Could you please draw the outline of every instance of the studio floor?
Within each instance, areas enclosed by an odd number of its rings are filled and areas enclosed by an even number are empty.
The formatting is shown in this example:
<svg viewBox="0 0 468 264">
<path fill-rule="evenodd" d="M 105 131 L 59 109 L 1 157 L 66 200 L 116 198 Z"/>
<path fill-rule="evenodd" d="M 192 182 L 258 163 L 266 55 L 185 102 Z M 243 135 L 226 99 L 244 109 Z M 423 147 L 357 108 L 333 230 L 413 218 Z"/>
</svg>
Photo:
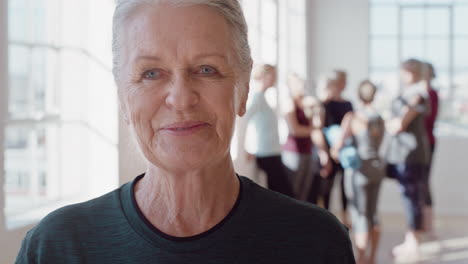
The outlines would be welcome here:
<svg viewBox="0 0 468 264">
<path fill-rule="evenodd" d="M 404 236 L 405 231 L 404 227 L 406 226 L 404 215 L 397 215 L 387 214 L 381 216 L 382 224 L 382 232 L 381 243 L 378 255 L 378 264 L 406 263 L 425 264 L 468 264 L 468 216 L 444 216 L 438 215 L 435 220 L 436 233 L 438 240 L 425 242 L 421 246 L 421 253 L 419 259 L 410 261 L 396 260 L 392 258 L 390 252 L 392 247 L 400 243 Z"/>
</svg>

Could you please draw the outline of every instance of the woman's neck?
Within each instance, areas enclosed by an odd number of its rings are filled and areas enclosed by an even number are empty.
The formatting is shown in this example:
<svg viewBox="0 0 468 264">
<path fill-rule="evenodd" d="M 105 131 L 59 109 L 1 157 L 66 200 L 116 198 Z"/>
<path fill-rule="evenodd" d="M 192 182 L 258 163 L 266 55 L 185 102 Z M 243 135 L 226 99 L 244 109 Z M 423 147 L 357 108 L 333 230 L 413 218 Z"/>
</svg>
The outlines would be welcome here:
<svg viewBox="0 0 468 264">
<path fill-rule="evenodd" d="M 330 95 L 328 99 L 330 101 L 344 101 L 344 100 L 341 94 L 337 94 L 339 95 Z"/>
<path fill-rule="evenodd" d="M 135 196 L 138 206 L 150 223 L 164 233 L 176 237 L 188 237 L 202 233 L 212 228 L 226 217 L 233 207 L 239 195 L 240 183 L 233 169 L 232 161 L 230 159 L 201 170 L 175 174 L 150 165 L 144 178 L 138 182 L 135 188 Z"/>
<path fill-rule="evenodd" d="M 363 108 L 369 110 L 373 110 L 374 108 L 372 103 L 363 103 Z"/>
</svg>

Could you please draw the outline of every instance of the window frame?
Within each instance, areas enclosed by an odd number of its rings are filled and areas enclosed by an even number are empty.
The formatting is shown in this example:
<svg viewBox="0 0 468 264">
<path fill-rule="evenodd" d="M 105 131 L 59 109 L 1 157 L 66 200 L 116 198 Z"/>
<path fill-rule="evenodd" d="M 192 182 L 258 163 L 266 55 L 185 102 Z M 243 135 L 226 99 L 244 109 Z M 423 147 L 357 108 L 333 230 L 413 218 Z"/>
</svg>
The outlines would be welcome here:
<svg viewBox="0 0 468 264">
<path fill-rule="evenodd" d="M 64 103 L 58 96 L 65 87 L 59 81 L 65 73 L 59 63 L 55 63 L 49 68 L 55 73 L 44 92 L 52 92 L 52 97 L 56 96 L 58 112 L 48 112 L 46 107 L 40 110 L 45 115 L 37 119 L 28 115 L 24 117 L 10 117 L 9 111 L 10 97 L 9 99 L 10 80 L 8 55 L 10 47 L 25 47 L 31 54 L 36 49 L 44 49 L 39 51 L 45 53 L 53 52 L 53 60 L 62 61 L 67 57 L 60 57 L 65 53 L 81 57 L 89 69 L 94 69 L 101 72 L 106 72 L 106 76 L 93 79 L 89 75 L 84 82 L 88 85 L 99 85 L 103 82 L 112 79 L 113 84 L 111 61 L 106 63 L 94 49 L 102 46 L 89 43 L 73 47 L 64 43 L 62 38 L 60 43 L 56 42 L 61 36 L 63 28 L 59 30 L 50 25 L 55 33 L 53 39 L 45 41 L 34 39 L 23 41 L 9 38 L 8 30 L 9 24 L 8 14 L 9 0 L 0 0 L 0 17 L 3 21 L 0 25 L 0 140 L 0 228 L 11 230 L 23 227 L 37 222 L 48 213 L 65 205 L 89 199 L 118 186 L 119 175 L 118 170 L 118 111 L 117 102 L 109 101 L 105 107 L 115 108 L 115 134 L 108 135 L 101 129 L 108 129 L 96 126 L 96 121 L 85 117 L 68 118 L 64 116 L 60 105 Z M 30 128 L 51 126 L 60 131 L 56 144 L 61 145 L 62 127 L 71 125 L 87 132 L 84 136 L 88 142 L 98 142 L 99 146 L 85 149 L 92 151 L 98 149 L 107 153 L 112 152 L 112 156 L 104 160 L 112 159 L 112 165 L 115 157 L 115 168 L 110 168 L 109 172 L 110 176 L 106 176 L 102 179 L 86 176 L 79 180 L 82 187 L 80 192 L 69 195 L 62 191 L 63 187 L 71 185 L 62 174 L 61 163 L 58 159 L 53 164 L 57 169 L 54 182 L 57 198 L 49 199 L 33 209 L 27 209 L 9 216 L 6 210 L 7 193 L 4 187 L 6 183 L 6 127 L 13 127 L 24 126 Z M 74 1 L 80 4 L 87 13 L 81 26 L 85 34 L 91 34 L 92 30 L 88 26 L 92 22 L 90 5 L 91 1 Z M 50 4 L 57 5 L 56 20 L 63 22 L 64 17 L 61 13 L 65 7 L 62 1 L 55 1 Z M 87 166 L 83 171 L 99 172 L 103 170 L 99 168 L 88 158 L 82 158 Z M 108 0 L 101 5 L 111 7 L 115 4 L 112 0 Z M 65 148 L 59 147 L 56 155 L 61 156 Z M 33 57 L 28 55 L 27 60 L 28 64 L 32 64 Z M 33 77 L 27 76 L 28 87 Z M 106 181 L 106 186 L 94 186 Z M 114 90 L 117 95 L 116 87 L 106 87 Z M 86 95 L 87 91 L 83 90 L 82 95 Z M 87 95 L 83 100 L 90 100 Z M 107 181 L 110 177 L 113 177 L 111 182 Z M 101 18 L 94 15 L 94 19 Z M 29 195 L 27 199 L 34 199 Z M 28 149 L 24 150 L 29 153 Z"/>
<path fill-rule="evenodd" d="M 457 73 L 464 68 L 456 67 L 455 62 L 455 46 L 458 41 L 468 39 L 468 36 L 455 34 L 456 24 L 455 19 L 455 10 L 458 6 L 460 8 L 468 7 L 468 2 L 454 1 L 443 3 L 432 3 L 425 1 L 418 3 L 403 3 L 398 1 L 388 2 L 376 2 L 369 0 L 369 16 L 370 26 L 373 22 L 372 20 L 374 8 L 397 8 L 397 13 L 396 26 L 398 31 L 396 35 L 379 34 L 369 29 L 368 40 L 369 45 L 368 74 L 373 80 L 373 76 L 387 73 L 391 71 L 398 72 L 399 68 L 375 66 L 372 50 L 375 41 L 396 41 L 397 48 L 398 63 L 407 58 L 403 56 L 403 44 L 406 40 L 415 38 L 415 35 L 403 36 L 403 12 L 408 9 L 415 8 L 422 10 L 424 18 L 424 24 L 425 28 L 420 37 L 424 45 L 423 58 L 428 56 L 427 47 L 429 42 L 437 39 L 444 40 L 448 40 L 448 51 L 447 66 L 441 67 L 435 64 L 436 70 L 445 73 L 448 79 L 447 84 L 440 85 L 439 90 L 446 94 L 445 98 L 440 97 L 440 104 L 447 107 L 453 102 L 458 88 L 455 82 L 457 77 Z M 435 37 L 427 33 L 427 26 L 428 12 L 432 9 L 441 9 L 448 12 L 448 30 L 447 35 Z M 441 123 L 448 124 L 468 129 L 468 124 L 459 119 L 454 120 L 454 114 L 450 114 L 448 109 L 442 108 L 439 112 L 440 117 L 436 123 Z"/>
<path fill-rule="evenodd" d="M 8 63 L 8 11 L 7 13 L 8 5 L 7 0 L 0 0 L 0 150 L 0 190 L 0 230 L 6 229 L 5 220 L 5 195 L 4 188 L 5 176 L 4 157 L 5 133 L 4 124 L 6 124 L 8 105 L 8 87 L 9 82 L 7 65 Z"/>
</svg>

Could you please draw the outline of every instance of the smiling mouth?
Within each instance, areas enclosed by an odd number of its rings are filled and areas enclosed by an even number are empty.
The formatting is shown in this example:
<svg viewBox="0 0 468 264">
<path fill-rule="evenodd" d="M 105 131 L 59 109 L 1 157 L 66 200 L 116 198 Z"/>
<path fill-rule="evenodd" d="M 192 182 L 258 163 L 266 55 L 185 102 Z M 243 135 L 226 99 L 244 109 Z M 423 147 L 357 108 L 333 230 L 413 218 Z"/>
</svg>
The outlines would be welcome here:
<svg viewBox="0 0 468 264">
<path fill-rule="evenodd" d="M 209 126 L 209 124 L 204 122 L 192 121 L 188 122 L 184 122 L 172 124 L 161 129 L 162 131 L 167 132 L 174 135 L 189 135 L 194 133 L 208 126 Z"/>
<path fill-rule="evenodd" d="M 185 127 L 180 127 L 168 128 L 168 130 L 177 131 L 185 131 L 196 128 L 202 126 L 207 125 L 205 124 L 198 124 L 200 125 L 196 125 Z"/>
</svg>

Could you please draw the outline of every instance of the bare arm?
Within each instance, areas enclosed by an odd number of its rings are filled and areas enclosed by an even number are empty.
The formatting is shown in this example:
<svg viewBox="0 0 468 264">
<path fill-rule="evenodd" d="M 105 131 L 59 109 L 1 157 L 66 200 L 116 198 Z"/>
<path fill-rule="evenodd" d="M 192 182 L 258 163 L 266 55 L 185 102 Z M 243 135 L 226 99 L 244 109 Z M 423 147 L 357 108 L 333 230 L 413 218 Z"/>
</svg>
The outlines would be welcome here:
<svg viewBox="0 0 468 264">
<path fill-rule="evenodd" d="M 316 146 L 318 150 L 318 154 L 321 166 L 320 175 L 320 176 L 325 178 L 329 176 L 332 169 L 332 166 L 330 158 L 329 150 L 328 146 L 326 142 L 325 136 L 321 128 L 314 128 L 311 133 L 311 137 L 314 144 L 314 146 Z"/>
<path fill-rule="evenodd" d="M 340 151 L 344 146 L 345 142 L 348 137 L 352 136 L 352 123 L 354 116 L 354 112 L 348 112 L 344 117 L 342 121 L 341 126 L 342 132 L 337 141 L 332 147 L 331 154 L 333 158 L 333 159 L 338 160 L 338 156 Z"/>
<path fill-rule="evenodd" d="M 286 115 L 285 117 L 290 133 L 295 136 L 300 137 L 306 137 L 310 136 L 312 130 L 311 126 L 300 125 L 294 112 L 295 111 L 289 111 Z"/>
<path fill-rule="evenodd" d="M 418 95 L 412 99 L 409 105 L 404 107 L 403 113 L 404 114 L 400 117 L 395 118 L 390 121 L 391 122 L 388 126 L 389 130 L 389 132 L 393 134 L 397 134 L 406 130 L 411 122 L 419 115 L 422 113 L 416 110 L 416 106 L 422 103 L 425 100 L 420 96 Z"/>
</svg>

